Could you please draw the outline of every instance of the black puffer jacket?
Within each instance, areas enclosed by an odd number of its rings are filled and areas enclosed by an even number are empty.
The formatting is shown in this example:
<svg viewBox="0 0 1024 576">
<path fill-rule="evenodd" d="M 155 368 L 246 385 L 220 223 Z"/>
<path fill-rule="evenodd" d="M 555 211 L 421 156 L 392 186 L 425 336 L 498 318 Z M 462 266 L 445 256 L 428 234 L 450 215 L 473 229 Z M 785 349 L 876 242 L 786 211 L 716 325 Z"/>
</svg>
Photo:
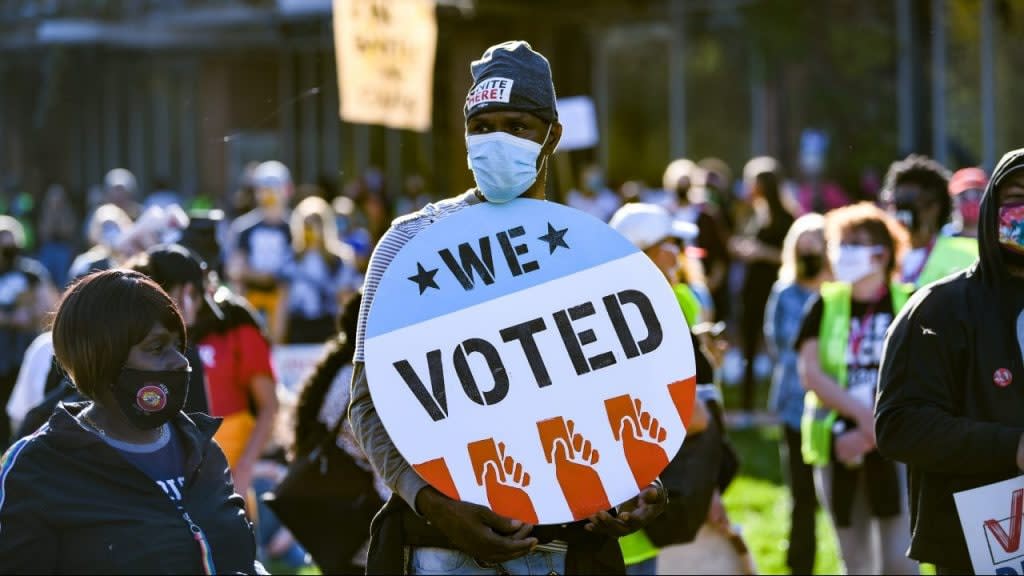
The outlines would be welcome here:
<svg viewBox="0 0 1024 576">
<path fill-rule="evenodd" d="M 1024 168 L 1024 148 L 1007 154 L 997 167 L 982 200 L 979 240 L 980 261 L 970 269 L 920 289 L 898 315 L 887 336 L 879 376 L 879 395 L 875 411 L 878 449 L 885 457 L 908 464 L 912 539 L 909 557 L 958 572 L 971 573 L 971 563 L 952 494 L 1011 478 L 1021 473 L 1016 464 L 1017 447 L 1024 429 L 1024 362 L 1016 325 L 1024 305 L 1024 281 L 1009 276 L 998 241 L 998 186 L 1012 173 Z M 1008 370 L 1012 380 L 996 379 L 996 371 Z"/>
<path fill-rule="evenodd" d="M 89 404 L 60 404 L 44 428 L 12 445 L 0 467 L 0 573 L 134 573 L 201 574 L 205 571 L 200 547 L 183 515 L 157 484 L 97 436 L 81 427 L 73 417 Z M 220 421 L 201 414 L 179 415 L 171 422 L 181 434 L 186 455 L 186 479 L 183 502 L 187 514 L 206 536 L 217 573 L 254 573 L 256 548 L 252 527 L 245 514 L 243 497 L 235 494 L 224 455 L 212 439 Z"/>
</svg>

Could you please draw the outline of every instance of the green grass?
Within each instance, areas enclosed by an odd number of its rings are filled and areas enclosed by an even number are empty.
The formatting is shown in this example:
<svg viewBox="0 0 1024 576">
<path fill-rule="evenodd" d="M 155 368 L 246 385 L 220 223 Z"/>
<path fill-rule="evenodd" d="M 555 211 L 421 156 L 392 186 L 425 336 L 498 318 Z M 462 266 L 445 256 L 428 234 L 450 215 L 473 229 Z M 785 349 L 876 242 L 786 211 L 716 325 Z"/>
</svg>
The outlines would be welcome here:
<svg viewBox="0 0 1024 576">
<path fill-rule="evenodd" d="M 779 430 L 774 428 L 729 431 L 729 435 L 741 459 L 740 473 L 724 495 L 724 503 L 732 521 L 742 526 L 744 536 L 755 560 L 759 574 L 789 574 L 786 564 L 790 518 L 790 498 L 782 476 L 779 454 Z M 838 574 L 841 569 L 836 540 L 824 511 L 819 510 L 817 526 L 817 546 L 815 574 Z"/>
<path fill-rule="evenodd" d="M 732 521 L 742 526 L 743 534 L 753 555 L 760 574 L 789 574 L 786 558 L 790 520 L 790 497 L 782 475 L 779 447 L 780 428 L 776 427 L 729 430 L 729 436 L 741 459 L 740 473 L 722 498 Z M 838 574 L 841 570 L 837 541 L 825 510 L 818 509 L 816 531 L 817 538 L 815 574 Z M 921 564 L 921 575 L 935 575 L 935 569 L 931 564 Z"/>
<path fill-rule="evenodd" d="M 275 575 L 299 575 L 303 576 L 312 575 L 320 575 L 321 571 L 315 566 L 310 566 L 301 568 L 297 571 L 294 569 L 289 567 L 282 563 L 271 561 L 265 567 L 270 574 Z"/>
</svg>

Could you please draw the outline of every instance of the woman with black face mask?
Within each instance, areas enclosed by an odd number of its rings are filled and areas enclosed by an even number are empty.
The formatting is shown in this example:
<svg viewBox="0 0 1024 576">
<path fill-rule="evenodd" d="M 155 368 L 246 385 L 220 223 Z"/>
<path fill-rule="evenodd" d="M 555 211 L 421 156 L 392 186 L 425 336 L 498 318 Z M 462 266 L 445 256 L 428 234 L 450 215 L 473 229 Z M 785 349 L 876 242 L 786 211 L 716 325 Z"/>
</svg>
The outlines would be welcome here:
<svg viewBox="0 0 1024 576">
<path fill-rule="evenodd" d="M 233 491 L 224 455 L 212 438 L 219 422 L 200 413 L 182 414 L 192 371 L 184 355 L 185 324 L 172 299 L 148 277 L 129 270 L 110 270 L 89 275 L 68 289 L 58 309 L 52 330 L 56 358 L 88 402 L 60 405 L 44 427 L 13 444 L 0 465 L 0 573 L 38 572 L 167 573 L 258 572 L 253 528 L 246 517 L 243 499 Z"/>
<path fill-rule="evenodd" d="M 813 570 L 816 545 L 815 516 L 817 505 L 812 467 L 804 462 L 801 451 L 801 432 L 800 425 L 805 393 L 801 385 L 797 368 L 797 356 L 794 346 L 807 302 L 815 296 L 822 282 L 832 276 L 825 258 L 824 216 L 812 212 L 797 219 L 785 237 L 782 249 L 782 264 L 766 308 L 764 319 L 765 342 L 774 364 L 769 407 L 782 421 L 781 455 L 786 468 L 792 503 L 789 546 L 787 556 L 787 563 L 793 574 L 810 574 Z"/>
</svg>

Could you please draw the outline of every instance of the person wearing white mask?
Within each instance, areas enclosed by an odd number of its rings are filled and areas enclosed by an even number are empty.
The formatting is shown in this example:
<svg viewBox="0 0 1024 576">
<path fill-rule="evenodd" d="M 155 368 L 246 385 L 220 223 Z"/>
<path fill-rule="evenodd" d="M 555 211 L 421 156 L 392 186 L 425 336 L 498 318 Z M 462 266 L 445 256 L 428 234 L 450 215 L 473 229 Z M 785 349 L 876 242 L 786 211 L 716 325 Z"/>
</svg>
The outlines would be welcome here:
<svg viewBox="0 0 1024 576">
<path fill-rule="evenodd" d="M 907 240 L 905 231 L 894 218 L 869 202 L 833 210 L 826 215 L 825 231 L 828 254 L 836 281 L 822 284 L 819 296 L 808 305 L 795 345 L 801 383 L 807 391 L 801 425 L 802 451 L 805 462 L 815 466 L 815 478 L 819 496 L 832 515 L 848 574 L 917 574 L 917 566 L 903 555 L 909 544 L 909 514 L 906 495 L 905 467 L 882 456 L 875 447 L 873 410 L 878 372 L 886 329 L 911 295 L 912 287 L 893 281 Z"/>
<path fill-rule="evenodd" d="M 394 494 L 375 519 L 370 531 L 372 544 L 367 559 L 367 573 L 432 573 L 477 574 L 532 573 L 541 566 L 544 573 L 623 573 L 624 565 L 616 537 L 639 530 L 661 513 L 666 501 L 665 490 L 657 483 L 620 507 L 618 519 L 605 511 L 587 520 L 563 526 L 534 527 L 499 515 L 485 507 L 450 499 L 428 485 L 398 452 L 376 412 L 364 369 L 364 340 L 368 315 L 384 272 L 407 242 L 436 222 L 478 202 L 505 203 L 519 197 L 545 199 L 547 163 L 562 136 L 549 62 L 525 42 L 515 41 L 492 45 L 471 67 L 473 80 L 464 107 L 468 163 L 477 187 L 396 219 L 377 244 L 367 271 L 356 334 L 349 418 L 354 435 L 367 458 Z"/>
</svg>

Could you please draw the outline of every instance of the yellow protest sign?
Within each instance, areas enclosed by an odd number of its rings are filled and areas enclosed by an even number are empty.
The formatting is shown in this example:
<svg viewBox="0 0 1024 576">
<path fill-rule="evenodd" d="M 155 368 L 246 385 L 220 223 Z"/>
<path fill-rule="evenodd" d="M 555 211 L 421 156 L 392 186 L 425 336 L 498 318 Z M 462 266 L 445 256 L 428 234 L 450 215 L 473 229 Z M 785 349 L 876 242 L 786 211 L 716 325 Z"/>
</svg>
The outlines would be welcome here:
<svg viewBox="0 0 1024 576">
<path fill-rule="evenodd" d="M 394 128 L 427 131 L 431 126 L 432 88 L 437 32 L 434 0 L 333 0 L 335 41 L 342 120 L 353 123 L 376 124 Z"/>
</svg>

